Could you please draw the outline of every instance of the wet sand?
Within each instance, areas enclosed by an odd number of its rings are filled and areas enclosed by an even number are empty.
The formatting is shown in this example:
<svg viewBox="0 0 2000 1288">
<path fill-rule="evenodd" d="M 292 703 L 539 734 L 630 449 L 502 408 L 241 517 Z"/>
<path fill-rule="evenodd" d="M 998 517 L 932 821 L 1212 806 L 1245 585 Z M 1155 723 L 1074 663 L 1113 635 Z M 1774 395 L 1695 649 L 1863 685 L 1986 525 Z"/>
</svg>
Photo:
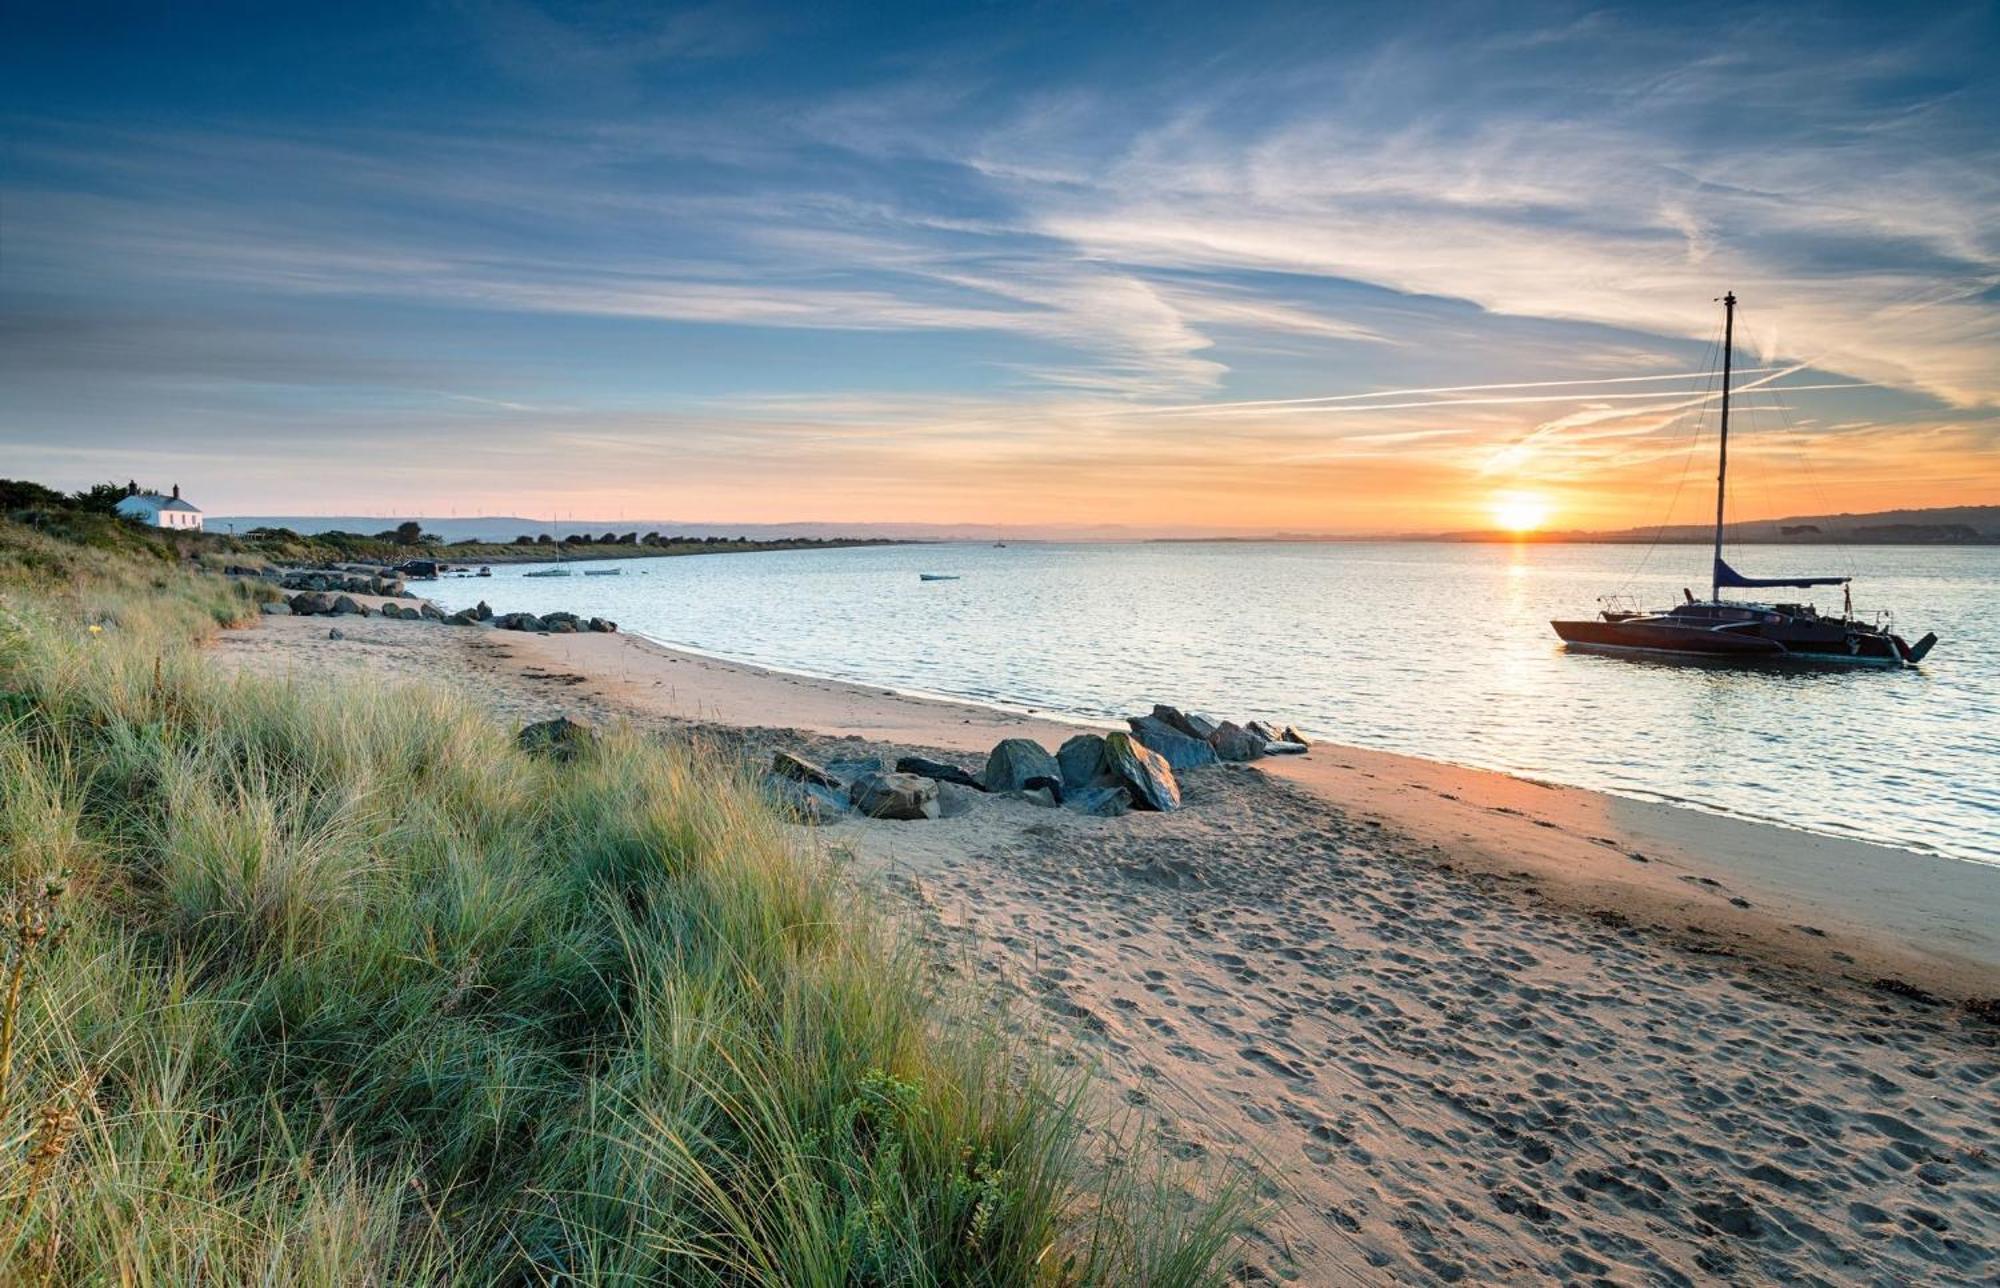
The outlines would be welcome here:
<svg viewBox="0 0 2000 1288">
<path fill-rule="evenodd" d="M 1244 1274 L 1305 1282 L 1991 1282 L 2000 1265 L 2000 1031 L 1954 1002 L 2000 993 L 2000 871 L 1376 752 L 1321 745 L 1309 757 L 1189 773 L 1183 812 L 1102 820 L 957 790 L 934 823 L 849 822 L 800 832 L 802 844 L 839 847 L 914 912 L 944 962 L 997 981 L 1045 1016 L 1048 1037 L 1098 1070 L 1100 1088 L 1191 1162 L 1241 1167 L 1270 1206 L 1252 1241 Z M 271 618 L 217 647 L 225 664 L 303 678 L 334 669 L 454 683 L 513 721 L 565 713 L 814 754 L 980 753 L 1005 735 L 1059 742 L 1074 725 L 726 664 L 619 636 L 542 636 L 341 618 L 345 641 L 326 640 L 328 619 Z"/>
</svg>

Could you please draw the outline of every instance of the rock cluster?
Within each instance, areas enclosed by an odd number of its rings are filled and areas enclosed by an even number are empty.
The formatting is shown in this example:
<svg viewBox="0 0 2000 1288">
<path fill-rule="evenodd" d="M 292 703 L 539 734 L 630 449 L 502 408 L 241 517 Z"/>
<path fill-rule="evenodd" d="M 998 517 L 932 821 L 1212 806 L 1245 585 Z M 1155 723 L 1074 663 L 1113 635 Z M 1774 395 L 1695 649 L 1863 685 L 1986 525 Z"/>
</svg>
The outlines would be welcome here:
<svg viewBox="0 0 2000 1288">
<path fill-rule="evenodd" d="M 562 610 L 542 615 L 524 612 L 502 614 L 491 618 L 494 626 L 500 629 L 562 634 L 583 632 L 614 633 L 618 628 L 616 623 L 599 617 L 581 618 L 577 615 Z"/>
<path fill-rule="evenodd" d="M 1291 725 L 1280 729 L 1257 719 L 1241 725 L 1158 704 L 1149 715 L 1127 718 L 1133 736 L 1144 746 L 1165 758 L 1178 770 L 1218 761 L 1246 762 L 1269 755 L 1303 754 L 1311 743 Z M 1200 744 L 1200 750 L 1190 747 L 1189 743 Z"/>
<path fill-rule="evenodd" d="M 412 597 L 405 588 L 403 579 L 390 569 L 356 571 L 316 569 L 285 570 L 279 577 L 279 587 L 286 590 L 324 592 L 341 592 L 389 597 Z"/>
</svg>

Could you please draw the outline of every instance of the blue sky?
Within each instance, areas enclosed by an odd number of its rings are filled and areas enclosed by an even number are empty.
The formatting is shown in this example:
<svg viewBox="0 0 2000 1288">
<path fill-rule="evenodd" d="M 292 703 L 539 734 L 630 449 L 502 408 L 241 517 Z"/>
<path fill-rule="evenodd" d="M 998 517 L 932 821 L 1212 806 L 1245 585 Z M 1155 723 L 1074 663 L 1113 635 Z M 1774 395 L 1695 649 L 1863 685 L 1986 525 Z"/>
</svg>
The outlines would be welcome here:
<svg viewBox="0 0 2000 1288">
<path fill-rule="evenodd" d="M 1341 530 L 1469 526 L 1507 495 L 1542 499 L 1557 520 L 1657 522 L 1662 478 L 1685 460 L 1696 378 L 1708 356 L 1725 287 L 1744 297 L 1739 361 L 1758 369 L 1773 446 L 1752 511 L 2000 501 L 2000 103 L 1996 6 L 1363 6 L 737 6 L 540 5 L 506 1 L 390 6 L 10 7 L 0 43 L 0 472 L 75 485 L 102 477 L 176 478 L 212 511 L 521 512 L 756 520 L 913 520 Z M 1810 448 L 1817 492 L 1784 466 Z"/>
</svg>

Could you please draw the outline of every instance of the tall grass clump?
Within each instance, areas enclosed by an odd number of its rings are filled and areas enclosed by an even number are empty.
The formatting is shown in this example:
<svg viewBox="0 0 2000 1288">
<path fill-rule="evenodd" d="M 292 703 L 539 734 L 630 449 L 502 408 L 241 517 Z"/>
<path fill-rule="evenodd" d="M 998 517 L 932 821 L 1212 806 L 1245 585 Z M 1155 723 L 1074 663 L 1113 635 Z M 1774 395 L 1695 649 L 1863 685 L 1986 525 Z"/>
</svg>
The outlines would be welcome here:
<svg viewBox="0 0 2000 1288">
<path fill-rule="evenodd" d="M 1220 1209 L 1191 1209 L 1084 1154 L 1077 1087 L 935 988 L 925 965 L 826 859 L 798 850 L 742 773 L 695 750 L 612 732 L 569 761 L 524 755 L 505 731 L 443 692 L 225 679 L 198 654 L 200 634 L 252 609 L 226 582 L 135 564 L 101 576 L 9 567 L 0 549 L 0 925 L 0 1282 L 189 1283 L 1179 1284 L 1213 1282 L 1231 1238 Z"/>
</svg>

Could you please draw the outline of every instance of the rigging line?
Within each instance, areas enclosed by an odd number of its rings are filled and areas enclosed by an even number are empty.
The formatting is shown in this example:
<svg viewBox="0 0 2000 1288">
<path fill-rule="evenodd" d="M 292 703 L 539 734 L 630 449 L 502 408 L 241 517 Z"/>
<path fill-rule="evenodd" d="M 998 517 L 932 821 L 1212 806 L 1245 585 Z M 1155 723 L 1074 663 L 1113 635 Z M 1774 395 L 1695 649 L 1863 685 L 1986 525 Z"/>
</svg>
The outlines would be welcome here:
<svg viewBox="0 0 2000 1288">
<path fill-rule="evenodd" d="M 1687 406 L 1673 424 L 1688 423 L 1691 433 L 1677 484 L 1652 538 L 1637 565 L 1628 574 L 1616 593 L 1623 594 L 1643 573 L 1660 544 L 1665 530 L 1669 526 L 1687 482 L 1693 458 L 1701 439 L 1701 411 L 1711 396 L 1719 368 L 1718 362 L 1722 329 L 1719 323 L 1711 337 L 1704 359 L 1707 371 L 1706 384 L 1701 398 Z"/>
</svg>

